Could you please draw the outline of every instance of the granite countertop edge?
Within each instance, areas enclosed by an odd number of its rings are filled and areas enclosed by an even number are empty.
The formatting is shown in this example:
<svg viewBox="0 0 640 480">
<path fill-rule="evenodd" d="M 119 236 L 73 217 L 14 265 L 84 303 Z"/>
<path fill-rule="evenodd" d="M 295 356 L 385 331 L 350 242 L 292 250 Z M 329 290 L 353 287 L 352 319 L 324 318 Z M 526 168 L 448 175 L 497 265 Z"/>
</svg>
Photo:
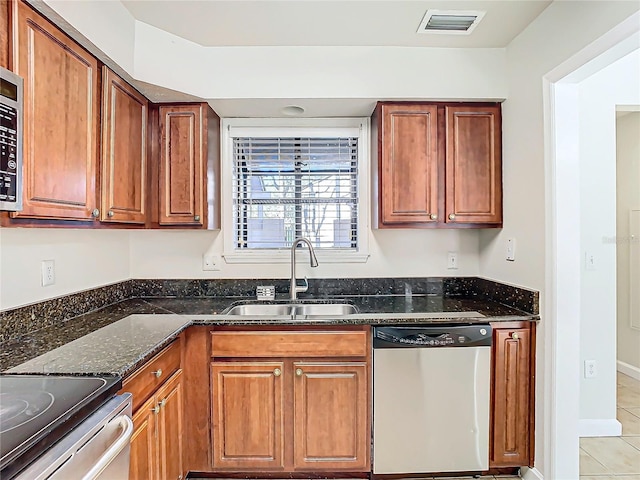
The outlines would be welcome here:
<svg viewBox="0 0 640 480">
<path fill-rule="evenodd" d="M 436 313 L 365 313 L 346 315 L 339 318 L 333 317 L 318 317 L 301 319 L 274 316 L 269 318 L 218 314 L 135 314 L 127 316 L 77 339 L 10 368 L 1 373 L 8 374 L 86 375 L 90 376 L 115 375 L 125 378 L 140 367 L 173 341 L 190 326 L 323 326 L 329 327 L 355 325 L 387 325 L 449 323 L 447 324 L 529 321 L 540 321 L 539 315 L 523 313 L 521 314 L 494 316 L 458 316 L 454 318 L 438 317 Z M 153 323 L 152 335 L 141 335 L 137 337 L 130 332 L 141 325 Z M 101 353 L 101 348 L 113 342 L 114 346 L 110 357 L 105 357 L 105 352 Z M 118 340 L 122 343 L 122 351 L 118 352 Z"/>
</svg>

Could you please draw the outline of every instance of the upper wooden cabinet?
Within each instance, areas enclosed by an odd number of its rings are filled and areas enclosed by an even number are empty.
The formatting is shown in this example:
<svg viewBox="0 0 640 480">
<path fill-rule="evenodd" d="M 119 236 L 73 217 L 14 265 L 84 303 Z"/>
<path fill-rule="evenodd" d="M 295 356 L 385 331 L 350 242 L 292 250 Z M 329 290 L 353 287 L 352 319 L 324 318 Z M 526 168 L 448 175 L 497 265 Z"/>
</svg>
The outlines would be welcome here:
<svg viewBox="0 0 640 480">
<path fill-rule="evenodd" d="M 159 185 L 158 197 L 159 201 L 158 222 L 160 226 L 171 225 L 219 228 L 219 201 L 217 197 L 217 183 L 219 164 L 218 154 L 219 150 L 219 118 L 207 104 L 186 104 L 188 105 L 160 106 L 159 111 L 160 142 Z"/>
<path fill-rule="evenodd" d="M 374 184 L 373 211 L 373 224 L 375 228 L 461 228 L 502 226 L 501 131 L 500 104 L 389 103 L 381 101 L 373 113 L 372 138 L 377 142 L 372 150 Z"/>
<path fill-rule="evenodd" d="M 0 0 L 0 67 L 9 69 L 10 44 L 9 23 L 9 18 L 10 0 Z"/>
<path fill-rule="evenodd" d="M 382 104 L 380 113 L 381 127 L 379 134 L 380 140 L 378 191 L 380 207 L 379 219 L 381 224 L 399 224 L 421 222 L 436 222 L 438 217 L 438 144 L 437 107 L 432 105 L 388 105 Z"/>
<path fill-rule="evenodd" d="M 493 380 L 491 418 L 492 429 L 490 451 L 490 468 L 533 465 L 533 434 L 534 430 L 533 417 L 533 396 L 534 376 L 533 355 L 535 327 L 534 322 L 525 324 L 508 326 L 493 323 Z"/>
<path fill-rule="evenodd" d="M 13 61 L 14 71 L 24 79 L 24 168 L 23 211 L 14 213 L 12 217 L 91 220 L 93 210 L 97 207 L 96 190 L 96 169 L 98 154 L 98 122 L 99 118 L 98 61 L 45 19 L 21 1 L 15 1 L 13 5 L 14 24 Z"/>
<path fill-rule="evenodd" d="M 489 106 L 458 105 L 445 107 L 446 121 L 446 222 L 477 224 L 502 224 L 501 136 L 501 114 L 499 105 Z"/>
<path fill-rule="evenodd" d="M 102 151 L 101 174 L 101 203 L 100 220 L 108 222 L 146 223 L 147 150 L 147 132 L 148 100 L 107 67 L 103 67 L 102 90 Z"/>
</svg>

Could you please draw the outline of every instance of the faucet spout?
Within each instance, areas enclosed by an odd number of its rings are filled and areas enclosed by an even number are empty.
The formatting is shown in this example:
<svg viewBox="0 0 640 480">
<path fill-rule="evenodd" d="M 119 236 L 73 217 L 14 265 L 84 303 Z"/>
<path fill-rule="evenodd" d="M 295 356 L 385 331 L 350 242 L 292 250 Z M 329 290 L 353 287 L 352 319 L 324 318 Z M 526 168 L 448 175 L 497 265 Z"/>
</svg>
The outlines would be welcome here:
<svg viewBox="0 0 640 480">
<path fill-rule="evenodd" d="M 308 288 L 308 283 L 305 277 L 305 285 L 298 287 L 297 282 L 295 269 L 296 261 L 296 254 L 297 246 L 301 243 L 306 244 L 309 250 L 311 267 L 318 267 L 318 262 L 312 244 L 307 238 L 301 237 L 294 240 L 291 247 L 291 268 L 290 291 L 290 300 L 297 300 L 297 293 L 302 292 L 306 292 Z"/>
</svg>

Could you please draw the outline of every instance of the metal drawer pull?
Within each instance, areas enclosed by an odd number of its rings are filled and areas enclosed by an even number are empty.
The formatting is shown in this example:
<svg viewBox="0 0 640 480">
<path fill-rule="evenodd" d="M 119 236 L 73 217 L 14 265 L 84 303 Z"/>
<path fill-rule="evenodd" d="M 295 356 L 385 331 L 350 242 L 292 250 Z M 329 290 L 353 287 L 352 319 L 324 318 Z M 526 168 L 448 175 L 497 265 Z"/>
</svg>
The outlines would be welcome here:
<svg viewBox="0 0 640 480">
<path fill-rule="evenodd" d="M 161 377 L 163 372 L 162 369 L 158 369 L 157 371 L 153 371 L 152 374 L 158 378 L 160 378 Z"/>
<path fill-rule="evenodd" d="M 511 334 L 512 338 L 512 339 L 517 340 L 519 339 L 519 337 L 518 333 L 515 332 Z"/>
<path fill-rule="evenodd" d="M 273 372 L 273 373 L 275 377 L 279 377 L 281 374 L 282 373 L 280 368 L 275 368 Z"/>
<path fill-rule="evenodd" d="M 301 377 L 303 374 L 303 370 L 301 368 L 297 368 L 299 369 L 296 369 L 295 374 L 296 372 L 296 376 Z"/>
</svg>

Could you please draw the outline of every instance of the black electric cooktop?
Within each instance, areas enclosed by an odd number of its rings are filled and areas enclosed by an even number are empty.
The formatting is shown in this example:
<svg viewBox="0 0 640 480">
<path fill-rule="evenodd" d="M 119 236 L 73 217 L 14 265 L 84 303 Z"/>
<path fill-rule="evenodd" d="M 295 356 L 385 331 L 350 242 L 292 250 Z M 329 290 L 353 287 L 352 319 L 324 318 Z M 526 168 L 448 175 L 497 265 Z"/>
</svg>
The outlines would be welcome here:
<svg viewBox="0 0 640 480">
<path fill-rule="evenodd" d="M 84 377 L 36 375 L 0 375 L 0 478 L 10 478 L 39 456 L 51 445 L 60 439 L 103 403 L 114 395 L 121 387 L 121 379 L 117 377 Z"/>
</svg>

